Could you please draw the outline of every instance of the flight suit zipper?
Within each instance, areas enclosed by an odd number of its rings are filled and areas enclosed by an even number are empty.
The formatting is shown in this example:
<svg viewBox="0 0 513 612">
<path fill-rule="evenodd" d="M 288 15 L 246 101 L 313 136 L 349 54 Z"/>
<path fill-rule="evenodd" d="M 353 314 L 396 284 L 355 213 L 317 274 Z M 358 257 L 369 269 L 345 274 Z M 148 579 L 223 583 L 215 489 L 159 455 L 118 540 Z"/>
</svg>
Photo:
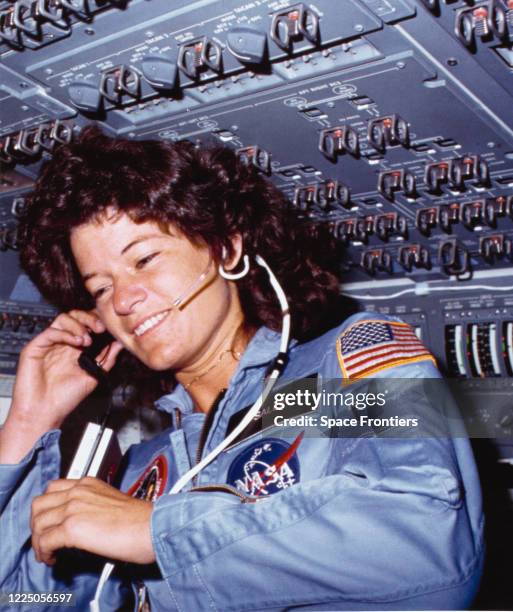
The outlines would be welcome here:
<svg viewBox="0 0 513 612">
<path fill-rule="evenodd" d="M 241 499 L 241 503 L 254 503 L 261 500 L 259 498 L 253 497 L 246 495 L 234 487 L 230 485 L 226 484 L 212 484 L 208 485 L 205 485 L 193 487 L 188 492 L 222 492 L 229 493 Z"/>
<path fill-rule="evenodd" d="M 227 389 L 222 389 L 214 401 L 210 409 L 207 413 L 204 423 L 201 430 L 195 459 L 195 465 L 197 465 L 201 460 L 204 448 L 216 413 L 220 405 L 226 394 Z M 196 482 L 196 476 L 193 481 Z"/>
</svg>

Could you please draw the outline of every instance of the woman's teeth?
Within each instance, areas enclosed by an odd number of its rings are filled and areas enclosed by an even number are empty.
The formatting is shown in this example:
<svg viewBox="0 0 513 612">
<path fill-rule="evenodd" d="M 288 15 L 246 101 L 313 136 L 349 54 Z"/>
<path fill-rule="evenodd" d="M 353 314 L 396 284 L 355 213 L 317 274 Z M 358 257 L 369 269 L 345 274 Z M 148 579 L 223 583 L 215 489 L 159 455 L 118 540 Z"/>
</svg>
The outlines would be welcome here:
<svg viewBox="0 0 513 612">
<path fill-rule="evenodd" d="M 166 317 L 169 311 L 165 311 L 154 316 L 146 320 L 134 330 L 135 336 L 141 336 L 145 332 L 157 324 Z"/>
</svg>

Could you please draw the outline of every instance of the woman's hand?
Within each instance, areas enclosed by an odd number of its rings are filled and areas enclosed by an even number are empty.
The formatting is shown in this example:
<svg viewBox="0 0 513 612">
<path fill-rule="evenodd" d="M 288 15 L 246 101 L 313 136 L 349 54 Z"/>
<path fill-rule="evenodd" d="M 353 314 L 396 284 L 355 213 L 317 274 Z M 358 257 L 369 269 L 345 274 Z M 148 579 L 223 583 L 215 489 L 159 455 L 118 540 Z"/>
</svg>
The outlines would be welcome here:
<svg viewBox="0 0 513 612">
<path fill-rule="evenodd" d="M 139 500 L 121 492 L 96 478 L 86 477 L 79 480 L 56 480 L 50 483 L 46 493 L 33 499 L 31 524 L 32 534 L 32 543 L 37 561 L 51 565 L 55 564 L 55 552 L 62 548 L 76 548 L 113 559 L 142 564 L 154 562 L 155 558 L 151 540 L 150 521 L 153 506 L 151 502 Z"/>
<path fill-rule="evenodd" d="M 0 434 L 0 463 L 17 463 L 28 451 L 42 434 L 51 429 L 59 427 L 64 419 L 97 386 L 97 381 L 80 368 L 77 361 L 81 351 L 92 343 L 90 331 L 97 333 L 105 331 L 104 325 L 93 312 L 75 310 L 59 315 L 52 324 L 25 346 L 21 352 L 16 378 L 12 402 L 8 417 Z M 115 341 L 97 357 L 102 362 L 102 367 L 107 371 L 112 368 L 122 347 L 119 342 Z"/>
</svg>

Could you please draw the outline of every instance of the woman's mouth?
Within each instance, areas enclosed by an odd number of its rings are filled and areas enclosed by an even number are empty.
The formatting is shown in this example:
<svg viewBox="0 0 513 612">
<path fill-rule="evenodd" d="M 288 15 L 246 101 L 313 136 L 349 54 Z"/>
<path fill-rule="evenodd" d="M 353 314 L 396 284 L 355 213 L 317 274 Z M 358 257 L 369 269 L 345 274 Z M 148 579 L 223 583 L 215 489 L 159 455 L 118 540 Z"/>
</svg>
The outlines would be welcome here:
<svg viewBox="0 0 513 612">
<path fill-rule="evenodd" d="M 138 337 L 142 336 L 145 333 L 154 328 L 166 318 L 171 310 L 167 310 L 152 316 L 145 320 L 139 325 L 135 328 L 133 333 Z"/>
</svg>

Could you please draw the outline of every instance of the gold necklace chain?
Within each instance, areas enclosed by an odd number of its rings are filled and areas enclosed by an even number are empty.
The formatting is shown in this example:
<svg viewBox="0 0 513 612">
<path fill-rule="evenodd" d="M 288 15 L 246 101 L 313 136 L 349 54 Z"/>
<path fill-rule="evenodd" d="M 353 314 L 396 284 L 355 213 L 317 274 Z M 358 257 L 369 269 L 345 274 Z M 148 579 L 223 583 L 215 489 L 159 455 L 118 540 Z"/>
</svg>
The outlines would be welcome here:
<svg viewBox="0 0 513 612">
<path fill-rule="evenodd" d="M 231 347 L 220 352 L 219 356 L 215 362 L 203 372 L 202 372 L 196 376 L 183 387 L 187 392 L 192 386 L 192 385 L 205 376 L 214 369 L 218 367 L 223 359 L 223 357 L 229 353 L 231 354 L 235 361 L 239 361 L 242 356 L 243 351 L 236 351 L 234 348 L 235 343 L 238 339 L 239 333 L 243 332 L 243 338 L 247 337 L 244 331 L 243 323 L 237 329 L 233 337 L 232 343 Z"/>
<path fill-rule="evenodd" d="M 221 352 L 218 358 L 215 363 L 211 365 L 208 369 L 203 372 L 199 374 L 184 386 L 184 389 L 187 391 L 192 385 L 205 376 L 220 364 L 223 358 L 226 354 L 230 353 L 236 361 L 240 361 L 242 355 L 241 351 L 234 351 L 232 347 Z"/>
</svg>

